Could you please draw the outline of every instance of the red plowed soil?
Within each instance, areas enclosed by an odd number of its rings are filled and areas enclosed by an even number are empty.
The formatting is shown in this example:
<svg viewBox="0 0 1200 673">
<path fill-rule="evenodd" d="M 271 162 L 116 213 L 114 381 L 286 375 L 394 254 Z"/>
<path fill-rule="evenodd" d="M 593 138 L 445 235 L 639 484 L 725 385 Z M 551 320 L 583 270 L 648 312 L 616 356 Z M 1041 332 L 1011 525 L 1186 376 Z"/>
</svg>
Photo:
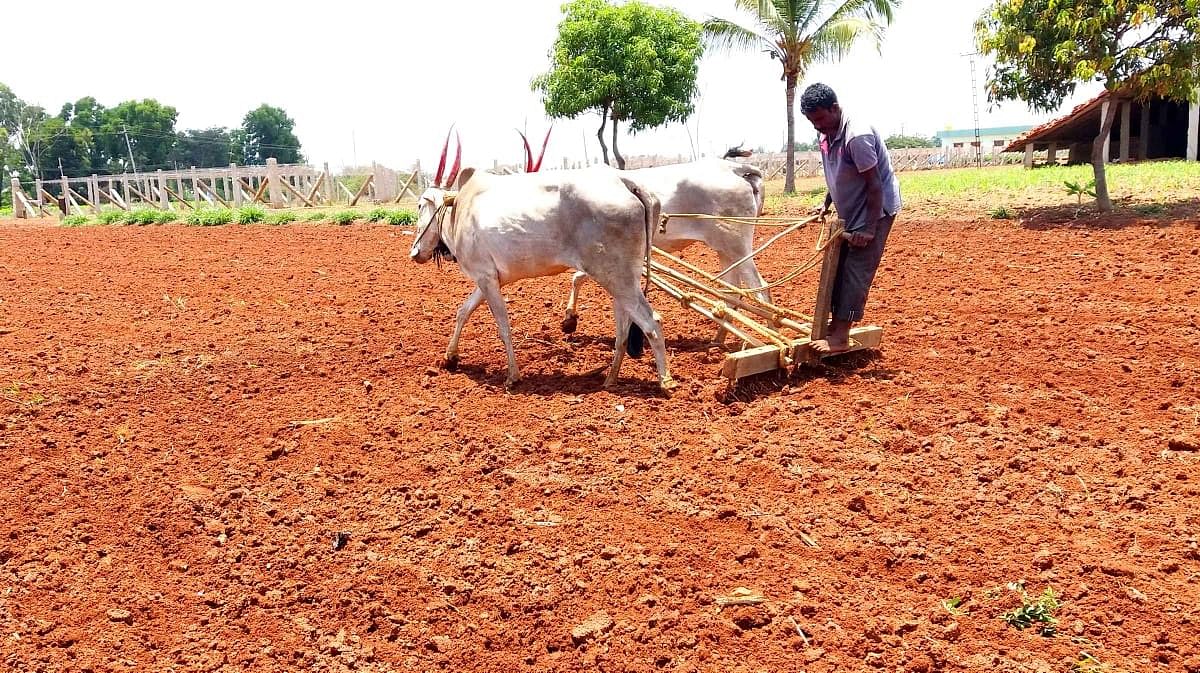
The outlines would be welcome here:
<svg viewBox="0 0 1200 673">
<path fill-rule="evenodd" d="M 457 268 L 412 265 L 407 232 L 386 226 L 0 228 L 0 669 L 15 671 L 863 671 L 1070 671 L 1086 652 L 1111 671 L 1200 671 L 1200 232 L 1192 221 L 1161 228 L 1024 230 L 1015 225 L 900 221 L 868 308 L 870 321 L 886 328 L 880 356 L 853 355 L 785 378 L 760 377 L 730 392 L 717 376 L 722 356 L 704 345 L 713 330 L 658 293 L 651 298 L 664 317 L 679 393 L 658 397 L 651 358 L 629 361 L 617 390 L 600 390 L 612 338 L 608 302 L 589 288 L 578 335 L 559 334 L 567 276 L 522 283 L 507 290 L 525 381 L 506 393 L 503 354 L 490 315 L 481 309 L 464 337 L 460 372 L 438 370 L 454 312 L 469 290 Z M 1054 637 L 1014 628 L 998 617 L 1022 602 L 1006 584 L 1023 580 L 1031 600 L 1051 587 L 1060 603 Z M 808 253 L 800 243 L 765 256 L 767 276 L 776 277 Z M 742 587 L 766 602 L 720 609 L 715 600 Z M 812 279 L 777 295 L 800 309 L 811 305 Z"/>
</svg>

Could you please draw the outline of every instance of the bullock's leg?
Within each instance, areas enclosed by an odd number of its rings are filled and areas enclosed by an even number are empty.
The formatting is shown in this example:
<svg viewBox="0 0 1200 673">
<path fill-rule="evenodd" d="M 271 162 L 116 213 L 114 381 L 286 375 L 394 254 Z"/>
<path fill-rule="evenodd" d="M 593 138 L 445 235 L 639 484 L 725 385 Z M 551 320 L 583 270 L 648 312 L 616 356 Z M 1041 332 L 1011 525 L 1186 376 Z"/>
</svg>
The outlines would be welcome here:
<svg viewBox="0 0 1200 673">
<path fill-rule="evenodd" d="M 564 333 L 572 333 L 576 331 L 577 327 L 578 317 L 576 309 L 579 291 L 584 281 L 588 278 L 587 274 L 581 271 L 577 271 L 572 277 L 571 284 L 571 289 L 568 298 L 565 317 L 560 327 Z"/>
<path fill-rule="evenodd" d="M 659 318 L 650 305 L 643 293 L 637 291 L 633 298 L 627 301 L 627 307 L 633 322 L 636 322 L 650 342 L 655 358 L 662 390 L 668 393 L 678 386 L 670 375 L 666 355 L 665 341 Z"/>
<path fill-rule="evenodd" d="M 511 336 L 511 329 L 507 309 L 496 278 L 489 278 L 478 284 L 497 324 L 499 334 L 505 348 L 507 358 L 508 374 L 505 383 L 506 387 L 511 387 L 519 381 L 520 377 Z"/>
<path fill-rule="evenodd" d="M 605 388 L 611 387 L 617 383 L 619 372 L 625 352 L 629 329 L 632 321 L 628 312 L 619 301 L 614 300 L 613 306 L 616 329 L 616 334 L 614 342 L 614 357 L 612 365 L 604 383 Z"/>
<path fill-rule="evenodd" d="M 473 313 L 480 305 L 484 298 L 483 290 L 477 288 L 465 301 L 457 313 L 455 326 L 448 345 L 443 366 L 447 369 L 452 371 L 456 369 L 459 362 L 458 349 L 460 337 L 465 325 Z"/>
</svg>

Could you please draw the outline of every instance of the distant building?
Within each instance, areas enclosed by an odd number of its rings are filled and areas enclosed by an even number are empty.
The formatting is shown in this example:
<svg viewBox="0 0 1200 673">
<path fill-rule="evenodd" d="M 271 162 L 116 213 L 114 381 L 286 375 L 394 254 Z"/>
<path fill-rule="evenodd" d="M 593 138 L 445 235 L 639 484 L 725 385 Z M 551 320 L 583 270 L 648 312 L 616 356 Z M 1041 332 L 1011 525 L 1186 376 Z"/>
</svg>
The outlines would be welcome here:
<svg viewBox="0 0 1200 673">
<path fill-rule="evenodd" d="M 1011 152 L 1025 152 L 1025 167 L 1035 166 L 1035 152 L 1046 151 L 1046 163 L 1059 163 L 1060 153 L 1064 151 L 1069 164 L 1088 163 L 1092 161 L 1094 142 L 1100 130 L 1102 117 L 1110 105 L 1118 106 L 1108 143 L 1101 147 L 1105 162 L 1180 158 L 1195 162 L 1200 154 L 1200 102 L 1165 99 L 1157 95 L 1141 100 L 1135 99 L 1124 88 L 1114 93 L 1105 91 L 1089 101 L 1077 106 L 1068 114 L 1031 130 L 1012 142 L 1006 149 Z"/>
<path fill-rule="evenodd" d="M 1000 152 L 1013 141 L 1033 127 L 1029 125 L 985 128 L 979 129 L 979 143 L 983 154 L 991 154 Z M 969 151 L 973 153 L 976 146 L 976 132 L 974 128 L 941 131 L 935 135 L 939 142 L 941 148 L 950 150 L 957 154 Z"/>
</svg>

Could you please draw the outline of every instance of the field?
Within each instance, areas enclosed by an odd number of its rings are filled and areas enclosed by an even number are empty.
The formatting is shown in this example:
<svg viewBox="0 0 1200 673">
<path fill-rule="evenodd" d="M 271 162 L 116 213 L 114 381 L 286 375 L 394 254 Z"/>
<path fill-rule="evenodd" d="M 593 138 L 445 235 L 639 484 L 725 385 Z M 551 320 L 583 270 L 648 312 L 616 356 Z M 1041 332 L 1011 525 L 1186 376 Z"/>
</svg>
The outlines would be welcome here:
<svg viewBox="0 0 1200 673">
<path fill-rule="evenodd" d="M 585 294 L 578 334 L 559 333 L 568 277 L 523 282 L 506 289 L 524 382 L 505 392 L 503 353 L 489 314 L 479 311 L 464 335 L 459 372 L 439 370 L 453 314 L 470 289 L 455 267 L 416 266 L 407 259 L 412 229 L 382 224 L 52 227 L 40 222 L 0 223 L 0 668 L 15 671 L 900 671 L 1200 671 L 1200 286 L 1200 175 L 1144 177 L 1158 191 L 1122 201 L 1118 214 L 1101 220 L 1080 212 L 1052 171 L 1013 178 L 1001 168 L 962 187 L 952 171 L 905 176 L 911 208 L 897 223 L 868 308 L 868 321 L 885 328 L 883 349 L 730 386 L 716 376 L 723 354 L 707 346 L 712 328 L 657 293 L 679 392 L 659 396 L 650 358 L 627 361 L 617 389 L 600 389 L 612 342 L 609 305 L 594 288 Z M 773 279 L 810 254 L 812 237 L 768 252 L 761 267 Z M 799 213 L 820 196 L 808 184 L 799 198 L 772 197 L 769 213 Z M 777 293 L 783 303 L 808 310 L 815 279 Z M 695 250 L 688 257 L 712 267 L 712 257 Z"/>
</svg>

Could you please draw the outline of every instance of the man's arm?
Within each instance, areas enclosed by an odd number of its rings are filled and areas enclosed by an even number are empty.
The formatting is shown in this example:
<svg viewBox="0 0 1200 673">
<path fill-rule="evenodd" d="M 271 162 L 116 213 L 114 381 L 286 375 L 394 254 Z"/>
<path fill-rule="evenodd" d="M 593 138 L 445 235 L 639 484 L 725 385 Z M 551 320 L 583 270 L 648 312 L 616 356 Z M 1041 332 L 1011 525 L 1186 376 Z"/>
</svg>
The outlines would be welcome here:
<svg viewBox="0 0 1200 673">
<path fill-rule="evenodd" d="M 818 207 L 813 210 L 813 213 L 818 216 L 823 218 L 831 212 L 832 204 L 832 197 L 831 193 L 827 191 L 823 205 Z"/>
<path fill-rule="evenodd" d="M 851 232 L 850 244 L 855 247 L 864 247 L 874 239 L 878 223 L 883 218 L 883 187 L 876 166 L 860 172 L 866 184 L 865 196 L 866 200 L 866 224 L 861 228 Z"/>
</svg>

